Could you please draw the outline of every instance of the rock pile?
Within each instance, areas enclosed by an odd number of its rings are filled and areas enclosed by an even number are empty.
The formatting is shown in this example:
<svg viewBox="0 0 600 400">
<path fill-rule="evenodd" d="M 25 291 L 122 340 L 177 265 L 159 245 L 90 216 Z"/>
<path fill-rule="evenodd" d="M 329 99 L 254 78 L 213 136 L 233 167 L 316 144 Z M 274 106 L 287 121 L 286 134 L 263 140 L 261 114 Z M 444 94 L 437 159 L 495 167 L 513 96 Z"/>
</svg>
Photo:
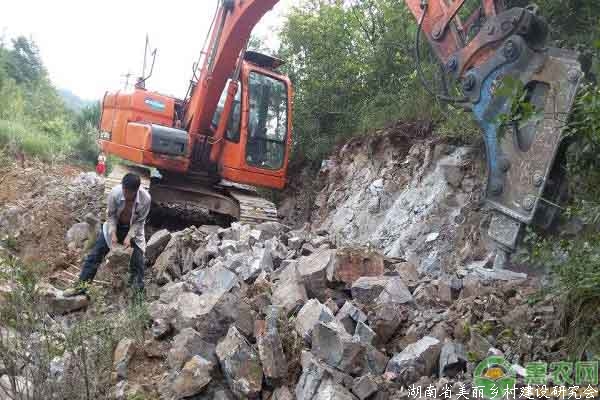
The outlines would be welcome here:
<svg viewBox="0 0 600 400">
<path fill-rule="evenodd" d="M 407 388 L 416 385 L 469 383 L 473 362 L 493 351 L 504 352 L 515 363 L 522 362 L 527 351 L 516 346 L 507 335 L 501 340 L 492 335 L 510 323 L 501 322 L 512 306 L 525 302 L 518 290 L 529 287 L 522 275 L 507 272 L 502 278 L 474 267 L 463 269 L 460 274 L 438 278 L 422 273 L 407 261 L 385 257 L 370 248 L 350 247 L 337 248 L 326 232 L 312 233 L 305 230 L 291 230 L 279 223 L 266 223 L 253 227 L 235 223 L 226 229 L 211 226 L 191 227 L 179 232 L 157 232 L 149 242 L 148 252 L 157 256 L 151 268 L 154 284 L 149 286 L 152 339 L 145 345 L 163 349 L 169 370 L 156 380 L 155 387 L 162 399 L 202 398 L 211 399 L 395 399 L 407 396 Z M 124 380 L 123 361 L 118 361 L 119 376 Z"/>
</svg>

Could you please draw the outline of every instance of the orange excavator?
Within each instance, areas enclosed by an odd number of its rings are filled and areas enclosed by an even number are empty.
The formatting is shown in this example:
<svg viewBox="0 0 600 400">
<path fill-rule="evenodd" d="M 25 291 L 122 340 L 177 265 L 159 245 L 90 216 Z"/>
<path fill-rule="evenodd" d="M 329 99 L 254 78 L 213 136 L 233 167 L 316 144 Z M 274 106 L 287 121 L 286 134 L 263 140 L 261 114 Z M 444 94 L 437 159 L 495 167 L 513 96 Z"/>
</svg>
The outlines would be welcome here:
<svg viewBox="0 0 600 400">
<path fill-rule="evenodd" d="M 506 8 L 504 0 L 483 0 L 464 20 L 459 16 L 467 0 L 404 0 L 418 22 L 415 57 L 418 75 L 428 91 L 442 101 L 457 103 L 472 111 L 483 132 L 488 168 L 487 200 L 494 213 L 488 233 L 499 249 L 495 264 L 502 267 L 508 254 L 515 248 L 522 225 L 536 222 L 547 226 L 557 212 L 556 201 L 564 191 L 564 175 L 558 161 L 562 156 L 562 132 L 583 74 L 575 52 L 546 47 L 548 27 L 535 6 Z M 228 215 L 239 220 L 253 222 L 277 218 L 274 206 L 251 192 L 240 189 L 239 184 L 279 189 L 284 187 L 290 150 L 292 119 L 292 87 L 289 79 L 275 71 L 282 61 L 244 49 L 253 28 L 278 0 L 220 0 L 198 77 L 194 77 L 189 94 L 182 100 L 147 91 L 142 78 L 134 92 L 106 94 L 103 104 L 100 146 L 104 151 L 141 165 L 158 168 L 163 179 L 151 183 L 150 190 L 155 200 L 175 199 L 197 203 L 213 212 Z M 434 94 L 423 78 L 420 67 L 419 40 L 424 35 L 442 65 L 445 75 L 460 86 L 462 95 Z M 542 117 L 518 120 L 519 102 L 527 102 Z M 524 95 L 499 90 L 508 79 L 519 82 Z"/>
</svg>

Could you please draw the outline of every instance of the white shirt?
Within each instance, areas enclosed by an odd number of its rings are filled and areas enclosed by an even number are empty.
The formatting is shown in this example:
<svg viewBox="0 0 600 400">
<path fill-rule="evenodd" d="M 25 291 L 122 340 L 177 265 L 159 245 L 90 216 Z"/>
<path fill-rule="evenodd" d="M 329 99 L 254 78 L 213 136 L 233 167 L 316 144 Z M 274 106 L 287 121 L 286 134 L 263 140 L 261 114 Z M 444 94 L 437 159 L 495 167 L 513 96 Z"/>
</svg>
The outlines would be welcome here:
<svg viewBox="0 0 600 400">
<path fill-rule="evenodd" d="M 145 222 L 151 207 L 151 196 L 144 188 L 140 187 L 137 193 L 131 214 L 130 227 L 128 237 L 133 238 L 136 245 L 144 252 L 146 247 L 145 234 Z M 107 198 L 107 217 L 106 221 L 103 225 L 103 232 L 105 240 L 109 247 L 112 245 L 111 240 L 112 233 L 116 231 L 120 215 L 124 209 L 126 203 L 121 184 L 119 184 L 112 189 Z"/>
</svg>

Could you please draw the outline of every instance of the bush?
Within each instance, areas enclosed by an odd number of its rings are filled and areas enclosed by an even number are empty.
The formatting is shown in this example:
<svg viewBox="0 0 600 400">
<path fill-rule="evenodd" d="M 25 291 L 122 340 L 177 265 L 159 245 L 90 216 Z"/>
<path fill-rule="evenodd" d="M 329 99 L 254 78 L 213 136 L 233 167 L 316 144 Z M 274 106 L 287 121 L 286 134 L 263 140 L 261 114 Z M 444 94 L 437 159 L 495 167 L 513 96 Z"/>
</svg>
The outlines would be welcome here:
<svg viewBox="0 0 600 400">
<path fill-rule="evenodd" d="M 121 339 L 127 337 L 143 342 L 148 320 L 148 313 L 145 304 L 137 302 L 118 311 L 110 311 L 103 301 L 105 294 L 92 291 L 92 307 L 87 313 L 69 317 L 67 325 L 62 323 L 49 314 L 38 290 L 40 270 L 34 266 L 28 266 L 16 259 L 0 259 L 0 282 L 10 282 L 14 289 L 0 308 L 0 362 L 9 378 L 8 383 L 0 380 L 0 398 L 13 398 L 21 400 L 34 400 L 48 398 L 48 393 L 53 393 L 52 399 L 85 400 L 107 397 L 110 390 L 114 348 Z"/>
</svg>

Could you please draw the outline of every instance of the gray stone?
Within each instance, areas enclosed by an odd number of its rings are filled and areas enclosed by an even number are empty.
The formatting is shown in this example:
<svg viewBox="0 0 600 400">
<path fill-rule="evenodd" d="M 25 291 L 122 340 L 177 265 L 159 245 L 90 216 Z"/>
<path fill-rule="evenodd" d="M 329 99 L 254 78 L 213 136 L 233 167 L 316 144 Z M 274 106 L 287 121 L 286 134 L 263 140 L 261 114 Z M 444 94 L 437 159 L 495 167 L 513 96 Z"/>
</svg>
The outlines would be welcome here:
<svg viewBox="0 0 600 400">
<path fill-rule="evenodd" d="M 373 311 L 368 316 L 371 328 L 376 332 L 376 338 L 375 342 L 378 344 L 385 344 L 391 338 L 402 323 L 408 319 L 410 313 L 407 308 L 401 305 L 389 304 L 385 304 L 376 306 Z"/>
<path fill-rule="evenodd" d="M 70 227 L 65 236 L 65 240 L 69 248 L 79 249 L 83 248 L 90 235 L 90 231 L 91 227 L 87 222 L 79 222 Z"/>
<path fill-rule="evenodd" d="M 352 284 L 351 290 L 352 298 L 363 304 L 371 304 L 381 293 L 390 279 L 389 277 L 381 276 L 377 276 L 375 277 L 361 277 Z"/>
<path fill-rule="evenodd" d="M 303 244 L 304 244 L 304 240 L 302 238 L 298 237 L 291 237 L 293 238 L 289 238 L 287 244 L 290 249 L 295 250 L 300 250 Z"/>
<path fill-rule="evenodd" d="M 309 256 L 300 258 L 298 266 L 298 270 L 303 280 L 309 297 L 318 299 L 322 301 L 326 300 L 326 295 L 327 269 L 329 265 L 333 260 L 335 256 L 335 251 L 324 249 L 326 250 L 320 250 Z"/>
<path fill-rule="evenodd" d="M 287 386 L 282 386 L 278 388 L 273 392 L 271 399 L 272 400 L 295 400 L 294 396 Z"/>
<path fill-rule="evenodd" d="M 167 229 L 163 229 L 154 233 L 151 237 L 147 243 L 146 247 L 145 256 L 145 260 L 148 265 L 153 265 L 157 258 L 162 252 L 165 248 L 170 240 L 172 235 Z"/>
<path fill-rule="evenodd" d="M 335 324 L 330 324 L 318 323 L 314 328 L 312 334 L 312 353 L 318 358 L 330 366 L 353 375 L 359 375 L 364 368 L 365 356 L 365 346 L 346 332 L 339 326 Z"/>
<path fill-rule="evenodd" d="M 217 361 L 215 355 L 215 345 L 204 341 L 201 335 L 192 328 L 186 328 L 173 338 L 173 342 L 167 358 L 168 363 L 171 369 L 180 369 L 192 356 L 199 355 L 204 359 L 216 364 Z"/>
<path fill-rule="evenodd" d="M 214 367 L 214 364 L 198 355 L 194 355 L 190 360 L 186 362 L 182 369 L 176 375 L 172 381 L 171 388 L 176 400 L 187 398 L 195 395 L 201 392 L 212 380 L 211 373 Z"/>
<path fill-rule="evenodd" d="M 379 296 L 375 300 L 376 305 L 392 304 L 396 304 L 400 305 L 405 304 L 414 303 L 414 299 L 412 295 L 402 280 L 402 279 L 395 277 L 390 279 Z"/>
<path fill-rule="evenodd" d="M 362 321 L 357 322 L 354 334 L 358 339 L 361 343 L 368 344 L 372 344 L 374 338 L 375 338 L 376 334 L 371 328 Z"/>
<path fill-rule="evenodd" d="M 288 227 L 278 222 L 272 221 L 268 221 L 259 224 L 255 226 L 255 229 L 262 231 L 264 236 L 263 240 L 267 240 L 280 235 L 289 231 Z"/>
<path fill-rule="evenodd" d="M 222 292 L 226 292 L 236 287 L 239 287 L 240 283 L 235 273 L 223 267 L 221 263 L 217 263 L 211 267 L 192 272 L 187 280 L 191 283 L 194 291 L 198 294 L 215 291 Z"/>
<path fill-rule="evenodd" d="M 287 365 L 287 360 L 283 350 L 281 338 L 279 333 L 276 307 L 271 307 L 265 320 L 257 320 L 255 324 L 255 335 L 260 358 L 262 365 L 265 377 L 274 380 L 286 378 L 288 372 Z"/>
<path fill-rule="evenodd" d="M 346 331 L 350 334 L 354 334 L 357 322 L 364 322 L 367 320 L 367 316 L 359 309 L 353 304 L 349 301 L 346 301 L 342 307 L 336 315 L 336 319 L 345 327 Z"/>
<path fill-rule="evenodd" d="M 271 280 L 272 282 L 292 280 L 297 281 L 303 281 L 297 269 L 298 265 L 298 260 L 284 260 L 281 265 L 281 266 L 271 273 Z"/>
<path fill-rule="evenodd" d="M 380 375 L 384 373 L 390 358 L 373 346 L 371 345 L 366 345 L 366 351 L 365 355 L 366 359 L 366 371 L 374 375 Z"/>
<path fill-rule="evenodd" d="M 159 302 L 166 304 L 173 303 L 181 293 L 189 291 L 188 286 L 185 282 L 170 282 L 162 287 L 160 290 Z"/>
<path fill-rule="evenodd" d="M 296 318 L 295 325 L 295 330 L 305 341 L 310 342 L 312 336 L 312 332 L 315 326 L 320 322 L 330 322 L 334 320 L 334 317 L 330 310 L 316 299 L 311 299 L 305 303 L 305 304 L 299 312 Z"/>
<path fill-rule="evenodd" d="M 485 338 L 475 330 L 471 330 L 470 335 L 470 339 L 467 346 L 470 353 L 472 353 L 477 359 L 481 360 L 485 358 L 488 353 L 489 349 L 493 347 L 486 338 Z"/>
<path fill-rule="evenodd" d="M 386 369 L 386 374 L 392 377 L 396 380 L 407 386 L 413 384 L 422 376 L 431 376 L 438 364 L 441 347 L 441 342 L 437 339 L 429 336 L 425 336 L 420 340 L 415 343 L 408 345 L 402 352 L 395 355 L 389 362 Z"/>
<path fill-rule="evenodd" d="M 113 368 L 116 373 L 118 379 L 122 380 L 127 378 L 127 374 L 129 363 L 134 355 L 136 350 L 135 342 L 131 339 L 127 338 L 123 338 L 118 344 L 114 352 L 113 359 Z"/>
<path fill-rule="evenodd" d="M 175 303 L 176 313 L 174 324 L 176 331 L 181 331 L 186 328 L 191 327 L 195 329 L 200 333 L 204 340 L 210 343 L 215 343 L 226 334 L 230 325 L 233 324 L 247 335 L 251 335 L 253 331 L 254 314 L 250 306 L 237 295 L 239 294 L 218 292 L 209 292 L 200 296 L 194 293 L 187 292 L 180 295 Z"/>
<path fill-rule="evenodd" d="M 442 169 L 443 169 L 444 177 L 450 186 L 456 188 L 460 187 L 464 176 L 464 172 L 459 165 L 441 165 Z"/>
<path fill-rule="evenodd" d="M 440 376 L 446 376 L 453 378 L 461 372 L 466 371 L 467 363 L 467 359 L 465 354 L 463 345 L 452 341 L 446 341 L 442 347 L 439 362 L 439 372 Z"/>
<path fill-rule="evenodd" d="M 335 383 L 330 379 L 322 382 L 314 399 L 315 400 L 354 400 L 357 398 L 343 386 Z"/>
<path fill-rule="evenodd" d="M 378 391 L 378 386 L 370 375 L 365 375 L 355 379 L 353 384 L 352 391 L 360 400 L 364 400 L 373 394 Z"/>
<path fill-rule="evenodd" d="M 395 269 L 398 273 L 400 277 L 408 286 L 413 287 L 419 279 L 419 275 L 418 271 L 416 267 L 413 263 L 408 262 L 404 262 L 396 265 Z"/>
<path fill-rule="evenodd" d="M 263 373 L 258 354 L 236 328 L 232 326 L 227 335 L 217 346 L 216 351 L 222 371 L 226 378 L 233 393 L 240 398 L 251 398 L 260 394 L 262 387 Z"/>
<path fill-rule="evenodd" d="M 288 314 L 290 313 L 298 307 L 302 306 L 308 299 L 307 293 L 303 283 L 292 280 L 286 280 L 288 281 L 279 282 L 274 288 L 271 300 L 273 305 L 278 305 L 283 307 Z"/>
<path fill-rule="evenodd" d="M 48 306 L 48 309 L 51 313 L 64 315 L 73 312 L 86 308 L 88 306 L 89 302 L 88 298 L 84 295 L 69 297 L 64 297 L 63 292 L 48 284 L 40 284 L 38 287 L 38 292 Z"/>
</svg>

